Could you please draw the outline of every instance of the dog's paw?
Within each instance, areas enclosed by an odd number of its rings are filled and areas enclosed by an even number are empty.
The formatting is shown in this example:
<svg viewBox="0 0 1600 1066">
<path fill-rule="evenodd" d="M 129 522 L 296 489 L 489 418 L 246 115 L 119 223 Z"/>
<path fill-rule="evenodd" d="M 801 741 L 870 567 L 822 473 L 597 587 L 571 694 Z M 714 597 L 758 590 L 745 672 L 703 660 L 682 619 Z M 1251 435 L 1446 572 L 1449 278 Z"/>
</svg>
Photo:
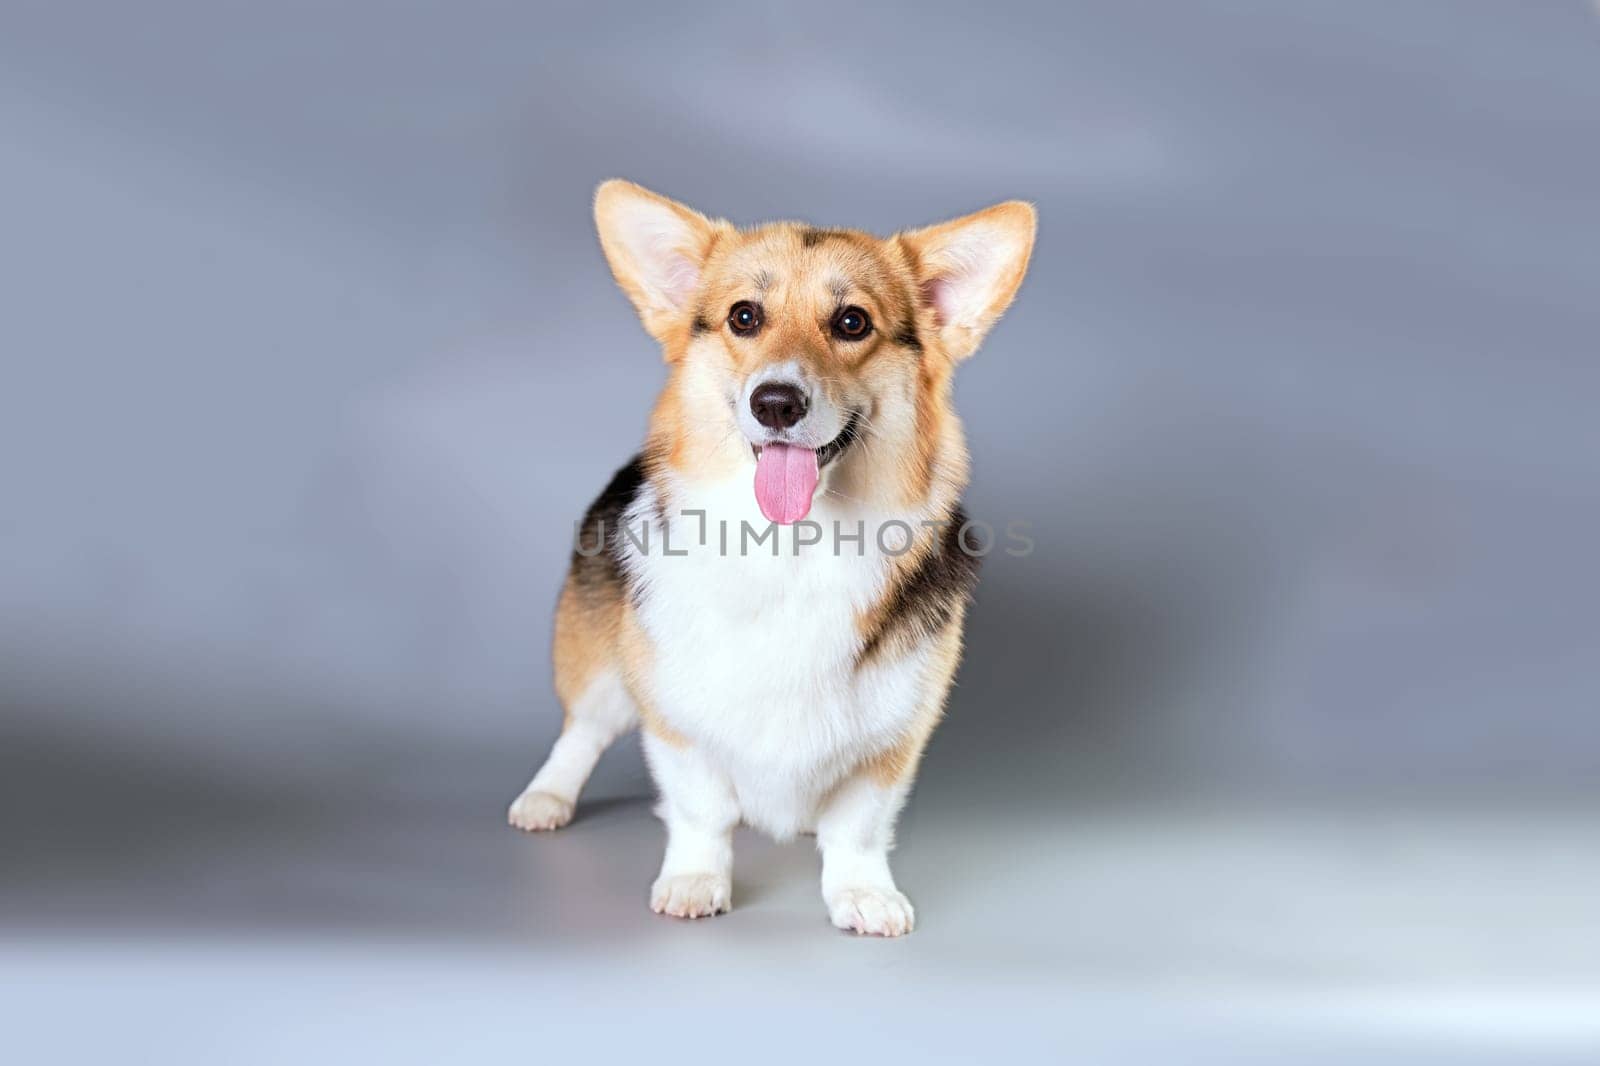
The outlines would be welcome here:
<svg viewBox="0 0 1600 1066">
<path fill-rule="evenodd" d="M 573 803 L 551 793 L 529 789 L 521 794 L 508 809 L 508 821 L 511 826 L 527 831 L 553 830 L 566 825 L 571 821 L 574 811 Z"/>
<path fill-rule="evenodd" d="M 708 874 L 663 875 L 656 880 L 652 887 L 650 907 L 654 912 L 682 918 L 695 918 L 711 916 L 728 911 L 731 906 L 731 881 L 726 875 Z"/>
<path fill-rule="evenodd" d="M 908 899 L 900 892 L 892 888 L 859 887 L 838 889 L 827 899 L 831 921 L 836 927 L 861 934 L 894 937 L 911 932 L 914 925 L 914 910 Z"/>
</svg>

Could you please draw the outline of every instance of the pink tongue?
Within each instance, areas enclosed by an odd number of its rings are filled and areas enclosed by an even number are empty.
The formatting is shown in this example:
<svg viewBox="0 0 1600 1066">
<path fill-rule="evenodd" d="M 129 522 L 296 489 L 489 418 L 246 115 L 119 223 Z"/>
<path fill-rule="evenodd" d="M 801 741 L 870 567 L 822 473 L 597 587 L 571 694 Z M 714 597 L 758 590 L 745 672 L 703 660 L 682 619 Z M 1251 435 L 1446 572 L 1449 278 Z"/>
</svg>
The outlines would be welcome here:
<svg viewBox="0 0 1600 1066">
<path fill-rule="evenodd" d="M 819 468 L 815 450 L 776 443 L 764 446 L 759 454 L 754 486 L 756 498 L 763 515 L 771 521 L 781 524 L 790 524 L 805 517 L 810 509 L 813 495 L 819 479 Z"/>
</svg>

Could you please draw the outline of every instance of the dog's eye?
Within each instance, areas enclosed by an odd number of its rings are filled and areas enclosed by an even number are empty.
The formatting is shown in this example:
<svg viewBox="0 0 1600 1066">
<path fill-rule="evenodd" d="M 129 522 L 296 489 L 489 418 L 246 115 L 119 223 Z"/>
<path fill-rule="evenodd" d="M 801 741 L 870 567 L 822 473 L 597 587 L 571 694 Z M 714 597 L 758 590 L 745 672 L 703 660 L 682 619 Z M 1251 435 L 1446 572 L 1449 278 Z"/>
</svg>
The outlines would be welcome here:
<svg viewBox="0 0 1600 1066">
<path fill-rule="evenodd" d="M 755 333 L 761 326 L 763 319 L 761 306 L 748 301 L 740 301 L 731 308 L 728 317 L 728 325 L 736 335 L 746 336 Z"/>
<path fill-rule="evenodd" d="M 836 336 L 848 340 L 861 340 L 871 331 L 872 325 L 867 312 L 860 308 L 852 305 L 841 309 L 832 319 L 832 329 Z"/>
</svg>

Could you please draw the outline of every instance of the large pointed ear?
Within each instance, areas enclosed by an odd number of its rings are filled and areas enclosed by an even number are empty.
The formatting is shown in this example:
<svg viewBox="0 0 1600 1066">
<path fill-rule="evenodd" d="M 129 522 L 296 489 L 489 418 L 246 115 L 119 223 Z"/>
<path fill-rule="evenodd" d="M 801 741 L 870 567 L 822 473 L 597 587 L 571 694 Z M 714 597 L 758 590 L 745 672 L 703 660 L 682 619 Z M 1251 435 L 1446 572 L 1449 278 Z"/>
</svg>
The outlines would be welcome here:
<svg viewBox="0 0 1600 1066">
<path fill-rule="evenodd" d="M 986 334 L 1013 299 L 1027 270 L 1036 232 L 1036 213 L 1031 204 L 1012 200 L 948 222 L 900 234 L 899 238 L 914 255 L 923 302 L 934 311 L 943 348 L 956 360 L 974 353 Z"/>
<path fill-rule="evenodd" d="M 689 303 L 699 286 L 701 271 L 719 225 L 689 208 L 625 180 L 615 179 L 602 183 L 597 190 L 593 209 L 601 244 L 616 281 L 636 307 L 647 330 L 662 341 L 690 314 Z"/>
</svg>

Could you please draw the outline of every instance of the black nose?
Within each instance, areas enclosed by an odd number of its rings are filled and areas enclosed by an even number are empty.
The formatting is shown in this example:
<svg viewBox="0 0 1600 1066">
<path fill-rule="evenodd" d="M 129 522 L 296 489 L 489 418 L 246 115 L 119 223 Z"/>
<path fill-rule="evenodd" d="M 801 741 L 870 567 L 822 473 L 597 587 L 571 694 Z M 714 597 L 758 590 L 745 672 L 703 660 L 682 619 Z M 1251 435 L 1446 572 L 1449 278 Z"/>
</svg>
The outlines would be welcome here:
<svg viewBox="0 0 1600 1066">
<path fill-rule="evenodd" d="M 804 396 L 798 388 L 792 384 L 772 382 L 761 385 L 752 394 L 750 402 L 752 412 L 759 423 L 768 428 L 776 430 L 790 428 L 803 419 L 807 411 L 807 404 Z"/>
</svg>

